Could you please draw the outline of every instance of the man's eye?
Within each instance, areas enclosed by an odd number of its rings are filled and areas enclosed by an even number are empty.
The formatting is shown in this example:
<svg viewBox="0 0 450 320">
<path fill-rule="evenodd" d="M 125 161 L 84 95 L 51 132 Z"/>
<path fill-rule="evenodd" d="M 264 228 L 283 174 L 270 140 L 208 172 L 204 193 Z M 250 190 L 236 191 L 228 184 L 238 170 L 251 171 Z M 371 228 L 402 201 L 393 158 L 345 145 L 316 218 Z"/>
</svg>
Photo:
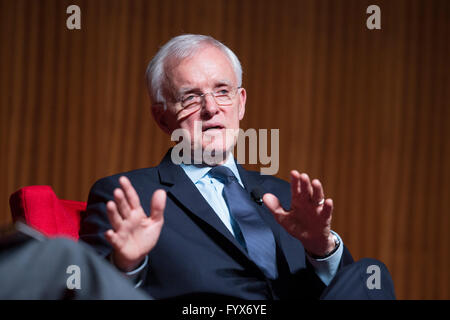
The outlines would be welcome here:
<svg viewBox="0 0 450 320">
<path fill-rule="evenodd" d="M 226 89 L 221 89 L 223 90 L 220 90 L 215 94 L 220 95 L 226 95 L 230 92 Z"/>
<path fill-rule="evenodd" d="M 197 96 L 193 95 L 189 95 L 185 97 L 183 97 L 182 102 L 189 102 L 193 100 L 195 100 L 193 99 Z"/>
</svg>

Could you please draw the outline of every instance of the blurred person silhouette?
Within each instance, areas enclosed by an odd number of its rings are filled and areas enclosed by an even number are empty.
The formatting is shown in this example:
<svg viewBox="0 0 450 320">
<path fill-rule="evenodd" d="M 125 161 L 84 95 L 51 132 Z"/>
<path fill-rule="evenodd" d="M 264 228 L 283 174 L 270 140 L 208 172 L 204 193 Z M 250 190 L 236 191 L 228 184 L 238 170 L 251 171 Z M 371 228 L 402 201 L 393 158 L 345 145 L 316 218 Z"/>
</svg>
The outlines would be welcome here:
<svg viewBox="0 0 450 320">
<path fill-rule="evenodd" d="M 0 237 L 0 300 L 59 300 L 63 299 L 102 300 L 117 299 L 126 300 L 130 299 L 137 300 L 152 299 L 149 295 L 136 288 L 132 281 L 119 272 L 87 245 L 82 242 L 78 243 L 66 238 L 48 238 L 37 231 L 18 221 L 16 224 L 3 228 Z M 72 278 L 77 275 L 78 279 Z"/>
</svg>

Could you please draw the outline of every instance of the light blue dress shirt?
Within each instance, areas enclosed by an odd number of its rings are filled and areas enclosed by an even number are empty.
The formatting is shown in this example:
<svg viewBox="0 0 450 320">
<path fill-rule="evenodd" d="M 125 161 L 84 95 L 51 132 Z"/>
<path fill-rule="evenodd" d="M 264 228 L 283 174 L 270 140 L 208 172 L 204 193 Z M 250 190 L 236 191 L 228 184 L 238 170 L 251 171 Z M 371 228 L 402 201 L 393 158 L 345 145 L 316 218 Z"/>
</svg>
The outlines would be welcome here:
<svg viewBox="0 0 450 320">
<path fill-rule="evenodd" d="M 212 167 L 198 167 L 191 165 L 179 164 L 191 180 L 231 233 L 235 236 L 235 234 L 232 226 L 233 222 L 230 215 L 228 207 L 222 195 L 224 185 L 220 180 L 210 177 L 208 173 Z M 331 232 L 338 238 L 340 243 L 338 248 L 335 253 L 328 257 L 323 259 L 315 259 L 307 255 L 308 259 L 314 268 L 316 273 L 323 282 L 327 285 L 330 283 L 337 271 L 343 252 L 343 244 L 342 240 L 336 232 Z M 229 168 L 234 174 L 242 187 L 244 187 L 234 160 L 234 156 L 229 156 L 227 160 L 223 165 Z"/>
</svg>

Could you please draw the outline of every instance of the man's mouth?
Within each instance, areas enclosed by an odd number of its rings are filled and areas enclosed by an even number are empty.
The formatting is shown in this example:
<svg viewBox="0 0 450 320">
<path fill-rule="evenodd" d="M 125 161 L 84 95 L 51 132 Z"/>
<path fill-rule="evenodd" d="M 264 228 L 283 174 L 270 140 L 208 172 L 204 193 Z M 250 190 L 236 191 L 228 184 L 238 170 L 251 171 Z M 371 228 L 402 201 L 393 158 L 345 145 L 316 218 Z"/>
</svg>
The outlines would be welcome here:
<svg viewBox="0 0 450 320">
<path fill-rule="evenodd" d="M 202 132 L 207 132 L 213 130 L 220 130 L 224 128 L 225 127 L 219 124 L 212 124 L 210 125 L 204 125 L 202 128 Z"/>
</svg>

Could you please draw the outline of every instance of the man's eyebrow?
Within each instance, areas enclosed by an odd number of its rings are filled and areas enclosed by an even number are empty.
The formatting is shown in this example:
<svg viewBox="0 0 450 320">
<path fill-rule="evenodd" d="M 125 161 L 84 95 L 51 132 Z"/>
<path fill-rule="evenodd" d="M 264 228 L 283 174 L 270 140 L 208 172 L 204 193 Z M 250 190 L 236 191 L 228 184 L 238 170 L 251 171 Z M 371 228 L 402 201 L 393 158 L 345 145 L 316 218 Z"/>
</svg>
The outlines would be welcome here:
<svg viewBox="0 0 450 320">
<path fill-rule="evenodd" d="M 223 80 L 224 81 L 220 81 L 216 83 L 214 87 L 217 88 L 217 87 L 221 87 L 226 86 L 231 87 L 231 85 L 229 81 Z"/>
<path fill-rule="evenodd" d="M 189 93 L 203 91 L 198 87 L 182 87 L 179 92 L 180 94 L 184 94 Z M 214 88 L 222 87 L 226 86 L 231 87 L 231 85 L 230 81 L 224 80 L 219 80 L 221 81 L 217 81 L 214 85 Z"/>
<path fill-rule="evenodd" d="M 196 87 L 184 87 L 186 88 L 181 88 L 179 92 L 180 95 L 189 94 L 187 93 L 199 92 L 201 91 L 200 88 Z"/>
<path fill-rule="evenodd" d="M 199 93 L 203 91 L 198 87 L 183 87 L 179 90 L 179 94 L 180 96 L 192 93 Z M 226 86 L 231 87 L 231 85 L 229 81 L 225 80 L 220 80 L 222 81 L 219 81 L 214 84 L 214 88 L 217 88 Z"/>
</svg>

